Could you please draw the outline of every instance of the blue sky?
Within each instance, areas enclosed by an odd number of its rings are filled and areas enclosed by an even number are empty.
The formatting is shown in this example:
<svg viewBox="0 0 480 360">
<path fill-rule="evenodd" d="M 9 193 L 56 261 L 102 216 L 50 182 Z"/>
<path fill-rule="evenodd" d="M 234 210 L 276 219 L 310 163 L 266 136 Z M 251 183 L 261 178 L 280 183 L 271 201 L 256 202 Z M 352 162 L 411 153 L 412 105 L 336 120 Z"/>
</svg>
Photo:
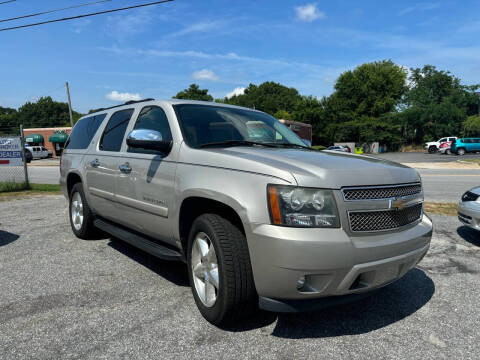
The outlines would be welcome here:
<svg viewBox="0 0 480 360">
<path fill-rule="evenodd" d="M 193 0 L 177 0 L 170 3 L 118 13 L 12 31 L 0 32 L 0 106 L 18 107 L 27 101 L 35 101 L 39 96 L 48 95 L 59 101 L 65 101 L 64 81 L 69 80 L 74 110 L 85 112 L 92 108 L 116 104 L 125 98 L 140 97 L 169 98 L 195 81 L 216 97 L 223 97 L 237 89 L 271 80 L 296 88 L 303 94 L 321 96 L 330 94 L 338 74 L 365 62 L 390 58 L 401 66 L 414 67 L 430 64 L 449 70 L 468 84 L 480 83 L 480 46 L 478 42 L 480 30 L 480 2 L 471 0 L 427 2 L 409 1 L 304 1 L 282 0 L 269 1 Z M 0 19 L 92 1 L 88 0 L 18 0 L 10 4 L 0 5 Z M 0 23 L 5 26 L 44 20 L 142 3 L 149 0 L 113 0 L 105 3 L 15 22 Z"/>
</svg>

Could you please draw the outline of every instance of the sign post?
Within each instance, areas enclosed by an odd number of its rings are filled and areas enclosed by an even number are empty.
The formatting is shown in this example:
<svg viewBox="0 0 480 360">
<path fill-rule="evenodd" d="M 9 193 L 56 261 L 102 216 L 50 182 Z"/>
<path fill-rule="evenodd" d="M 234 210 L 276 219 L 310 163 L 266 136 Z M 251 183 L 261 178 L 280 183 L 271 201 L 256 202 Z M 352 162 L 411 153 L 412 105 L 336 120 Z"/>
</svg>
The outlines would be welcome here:
<svg viewBox="0 0 480 360">
<path fill-rule="evenodd" d="M 20 125 L 20 138 L 22 154 L 22 158 L 23 162 L 25 179 L 26 187 L 28 190 L 30 187 L 28 173 L 27 163 L 26 159 L 25 148 L 25 140 L 24 136 L 23 125 Z"/>
</svg>

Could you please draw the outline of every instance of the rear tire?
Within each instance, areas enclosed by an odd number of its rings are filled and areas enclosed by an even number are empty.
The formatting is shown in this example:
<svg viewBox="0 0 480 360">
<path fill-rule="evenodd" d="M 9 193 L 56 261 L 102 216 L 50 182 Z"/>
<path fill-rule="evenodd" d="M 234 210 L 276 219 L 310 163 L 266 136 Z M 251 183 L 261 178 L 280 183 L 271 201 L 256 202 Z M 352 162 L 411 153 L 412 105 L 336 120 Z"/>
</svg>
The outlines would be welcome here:
<svg viewBox="0 0 480 360">
<path fill-rule="evenodd" d="M 457 150 L 457 154 L 461 156 L 463 156 L 465 153 L 465 149 L 461 148 Z"/>
<path fill-rule="evenodd" d="M 448 155 L 451 155 L 452 154 L 450 149 L 447 149 L 445 153 Z"/>
<path fill-rule="evenodd" d="M 76 237 L 85 240 L 91 240 L 98 239 L 101 233 L 101 231 L 94 226 L 93 222 L 95 218 L 93 213 L 89 207 L 84 192 L 82 183 L 76 183 L 71 190 L 69 198 L 69 217 L 72 230 Z"/>
<path fill-rule="evenodd" d="M 205 214 L 198 217 L 194 222 L 190 231 L 187 255 L 189 277 L 193 295 L 198 308 L 204 318 L 214 325 L 228 325 L 238 319 L 244 319 L 257 309 L 258 299 L 254 283 L 246 238 L 240 229 L 226 219 L 216 214 Z M 214 261 L 210 262 L 213 257 Z"/>
<path fill-rule="evenodd" d="M 431 146 L 428 148 L 428 152 L 431 154 L 436 153 L 437 151 L 437 147 L 435 146 Z"/>
</svg>

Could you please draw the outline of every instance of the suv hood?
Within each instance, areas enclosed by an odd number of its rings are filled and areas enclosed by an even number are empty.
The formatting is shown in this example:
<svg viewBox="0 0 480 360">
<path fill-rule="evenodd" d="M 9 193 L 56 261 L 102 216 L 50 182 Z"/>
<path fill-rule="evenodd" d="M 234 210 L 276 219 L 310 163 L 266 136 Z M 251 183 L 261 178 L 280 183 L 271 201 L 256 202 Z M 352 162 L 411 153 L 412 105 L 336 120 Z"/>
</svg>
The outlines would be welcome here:
<svg viewBox="0 0 480 360">
<path fill-rule="evenodd" d="M 420 182 L 420 177 L 415 170 L 403 165 L 389 161 L 371 157 L 331 151 L 315 151 L 296 149 L 266 148 L 254 147 L 231 147 L 223 149 L 204 149 L 200 150 L 192 149 L 191 160 L 197 164 L 226 168 L 263 174 L 282 178 L 290 182 L 291 176 L 300 186 L 313 187 L 320 187 L 336 189 L 346 186 L 383 185 L 416 182 Z"/>
</svg>

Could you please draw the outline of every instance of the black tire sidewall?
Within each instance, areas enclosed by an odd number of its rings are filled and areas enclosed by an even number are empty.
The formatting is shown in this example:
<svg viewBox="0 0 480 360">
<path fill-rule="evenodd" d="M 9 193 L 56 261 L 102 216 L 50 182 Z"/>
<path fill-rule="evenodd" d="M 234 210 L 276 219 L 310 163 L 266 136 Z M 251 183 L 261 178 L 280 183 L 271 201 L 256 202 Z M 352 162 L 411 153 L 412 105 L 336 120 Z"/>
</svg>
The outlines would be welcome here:
<svg viewBox="0 0 480 360">
<path fill-rule="evenodd" d="M 225 274 L 225 267 L 224 256 L 222 252 L 216 232 L 205 216 L 201 216 L 194 221 L 189 235 L 188 244 L 187 262 L 189 278 L 193 296 L 199 310 L 204 317 L 210 322 L 217 325 L 222 319 L 226 310 L 227 305 L 226 303 L 227 297 L 226 293 L 227 287 L 227 280 Z M 216 253 L 218 263 L 219 281 L 219 290 L 217 294 L 217 298 L 215 303 L 211 308 L 204 305 L 198 296 L 193 279 L 193 275 L 191 267 L 191 256 L 194 237 L 200 232 L 203 232 L 208 235 Z"/>
</svg>

